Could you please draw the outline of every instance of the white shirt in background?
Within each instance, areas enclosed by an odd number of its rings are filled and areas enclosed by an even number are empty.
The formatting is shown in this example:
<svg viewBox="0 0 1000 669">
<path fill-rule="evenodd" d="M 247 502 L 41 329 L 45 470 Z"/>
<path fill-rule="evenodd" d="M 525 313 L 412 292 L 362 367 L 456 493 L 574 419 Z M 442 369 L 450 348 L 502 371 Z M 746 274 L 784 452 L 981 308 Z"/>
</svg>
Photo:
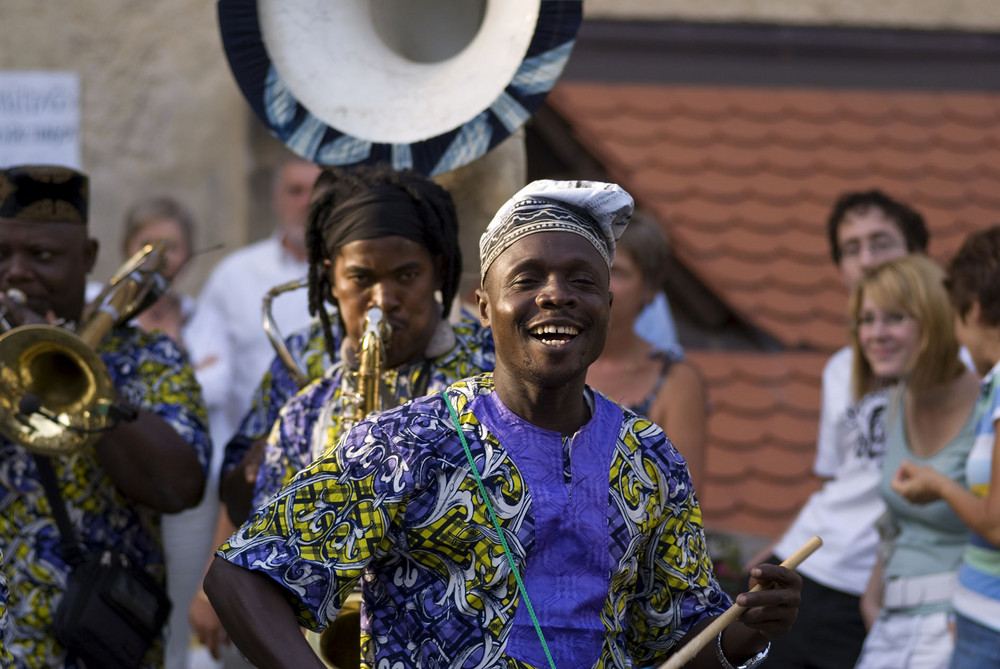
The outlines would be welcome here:
<svg viewBox="0 0 1000 669">
<path fill-rule="evenodd" d="M 198 297 L 196 311 L 185 332 L 185 339 L 208 409 L 213 442 L 223 448 L 250 407 L 252 394 L 276 354 L 262 326 L 262 302 L 266 293 L 277 285 L 306 277 L 309 263 L 297 260 L 282 247 L 279 236 L 273 236 L 233 252 L 221 260 L 211 273 Z M 309 324 L 307 289 L 301 289 L 282 294 L 272 301 L 272 313 L 280 331 L 286 335 Z"/>
</svg>

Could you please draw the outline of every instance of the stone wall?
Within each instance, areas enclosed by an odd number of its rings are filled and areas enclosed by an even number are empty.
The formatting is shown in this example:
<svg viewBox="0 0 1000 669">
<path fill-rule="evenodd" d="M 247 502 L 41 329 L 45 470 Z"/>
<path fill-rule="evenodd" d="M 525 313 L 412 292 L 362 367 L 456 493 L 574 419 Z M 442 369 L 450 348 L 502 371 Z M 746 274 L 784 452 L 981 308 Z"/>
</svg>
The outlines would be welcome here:
<svg viewBox="0 0 1000 669">
<path fill-rule="evenodd" d="M 93 279 L 103 282 L 121 262 L 120 233 L 124 211 L 138 197 L 162 194 L 174 196 L 193 209 L 199 223 L 198 248 L 222 242 L 233 249 L 246 240 L 248 151 L 247 140 L 248 109 L 233 80 L 220 46 L 214 2 L 184 0 L 156 3 L 133 0 L 74 0 L 70 2 L 38 2 L 34 0 L 4 0 L 0 9 L 4 37 L 0 44 L 0 68 L 10 70 L 67 70 L 79 73 L 81 84 L 81 148 L 83 169 L 91 175 L 91 228 L 103 247 Z M 196 290 L 220 253 L 208 253 L 194 261 L 179 285 L 186 290 Z"/>
<path fill-rule="evenodd" d="M 867 27 L 970 30 L 990 32 L 1000 30 L 1000 3 L 995 0 L 715 0 L 709 2 L 693 3 L 688 0 L 585 0 L 585 15 L 589 18 L 614 19 L 648 19 L 692 21 L 746 22 Z"/>
</svg>

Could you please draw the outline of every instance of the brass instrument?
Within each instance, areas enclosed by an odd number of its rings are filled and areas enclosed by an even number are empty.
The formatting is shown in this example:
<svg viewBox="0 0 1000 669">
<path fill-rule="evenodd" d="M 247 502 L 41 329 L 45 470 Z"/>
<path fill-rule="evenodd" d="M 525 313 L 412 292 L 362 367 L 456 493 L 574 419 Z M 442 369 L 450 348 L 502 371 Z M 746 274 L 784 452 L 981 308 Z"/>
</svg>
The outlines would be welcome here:
<svg viewBox="0 0 1000 669">
<path fill-rule="evenodd" d="M 60 325 L 34 324 L 18 326 L 0 334 L 0 433 L 31 451 L 45 455 L 64 455 L 97 441 L 103 432 L 111 428 L 127 413 L 119 403 L 108 370 L 94 349 L 111 328 L 132 318 L 164 293 L 168 284 L 161 274 L 165 261 L 165 247 L 158 243 L 145 247 L 122 266 L 98 297 L 84 312 L 82 324 L 76 332 Z"/>
<path fill-rule="evenodd" d="M 365 327 L 358 350 L 358 370 L 352 374 L 357 381 L 356 404 L 353 418 L 355 422 L 359 422 L 372 413 L 382 411 L 385 407 L 383 396 L 382 377 L 384 370 L 384 358 L 391 336 L 391 328 L 380 306 L 371 306 L 366 314 Z"/>
<path fill-rule="evenodd" d="M 344 430 L 368 416 L 385 408 L 383 381 L 385 358 L 392 332 L 391 326 L 385 318 L 383 310 L 377 305 L 369 308 L 366 314 L 365 327 L 358 349 L 358 368 L 352 375 L 357 389 L 354 398 L 355 407 L 352 414 L 342 425 Z M 311 641 L 325 663 L 337 669 L 357 669 L 360 665 L 360 611 L 361 595 L 359 590 L 355 590 L 347 598 L 338 615 L 317 639 Z"/>
<path fill-rule="evenodd" d="M 274 298 L 284 293 L 308 287 L 308 278 L 303 278 L 284 283 L 271 288 L 265 295 L 262 302 L 263 327 L 277 355 L 285 365 L 297 385 L 300 389 L 306 386 L 309 382 L 308 376 L 297 364 L 288 349 L 273 317 L 271 309 L 271 305 Z"/>
</svg>

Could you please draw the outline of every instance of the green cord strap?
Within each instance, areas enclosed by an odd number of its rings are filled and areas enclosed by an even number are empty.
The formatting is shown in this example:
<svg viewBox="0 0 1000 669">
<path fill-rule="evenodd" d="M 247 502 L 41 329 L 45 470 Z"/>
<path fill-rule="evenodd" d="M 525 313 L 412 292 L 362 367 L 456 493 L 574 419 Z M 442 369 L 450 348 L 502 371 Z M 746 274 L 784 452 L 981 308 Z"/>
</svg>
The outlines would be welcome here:
<svg viewBox="0 0 1000 669">
<path fill-rule="evenodd" d="M 556 669 L 546 641 L 533 609 L 511 552 L 504 537 L 504 534 L 475 464 L 471 451 L 468 445 L 457 414 L 448 396 L 446 390 L 442 395 L 463 446 L 468 462 L 495 528 L 511 569 L 514 575 L 521 595 L 526 606 L 551 669 Z"/>
</svg>

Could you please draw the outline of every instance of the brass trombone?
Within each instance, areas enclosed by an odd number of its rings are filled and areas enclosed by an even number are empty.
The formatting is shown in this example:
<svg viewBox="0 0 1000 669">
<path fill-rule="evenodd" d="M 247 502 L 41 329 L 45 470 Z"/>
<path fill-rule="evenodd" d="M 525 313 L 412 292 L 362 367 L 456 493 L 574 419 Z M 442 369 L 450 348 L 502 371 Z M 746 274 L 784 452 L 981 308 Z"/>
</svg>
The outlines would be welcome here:
<svg viewBox="0 0 1000 669">
<path fill-rule="evenodd" d="M 262 301 L 262 309 L 263 327 L 277 355 L 284 364 L 300 389 L 309 383 L 309 378 L 300 368 L 289 351 L 273 317 L 271 306 L 274 298 L 286 292 L 302 289 L 308 287 L 308 278 L 301 278 L 277 285 L 269 290 L 265 295 Z"/>
<path fill-rule="evenodd" d="M 147 246 L 127 261 L 85 311 L 80 328 L 75 332 L 60 325 L 32 324 L 10 328 L 8 321 L 0 338 L 0 433 L 33 452 L 45 455 L 64 455 L 97 441 L 103 433 L 128 416 L 129 409 L 119 403 L 108 370 L 94 349 L 112 327 L 128 321 L 162 295 L 168 285 L 161 272 L 165 263 L 165 245 L 158 243 Z"/>
</svg>

